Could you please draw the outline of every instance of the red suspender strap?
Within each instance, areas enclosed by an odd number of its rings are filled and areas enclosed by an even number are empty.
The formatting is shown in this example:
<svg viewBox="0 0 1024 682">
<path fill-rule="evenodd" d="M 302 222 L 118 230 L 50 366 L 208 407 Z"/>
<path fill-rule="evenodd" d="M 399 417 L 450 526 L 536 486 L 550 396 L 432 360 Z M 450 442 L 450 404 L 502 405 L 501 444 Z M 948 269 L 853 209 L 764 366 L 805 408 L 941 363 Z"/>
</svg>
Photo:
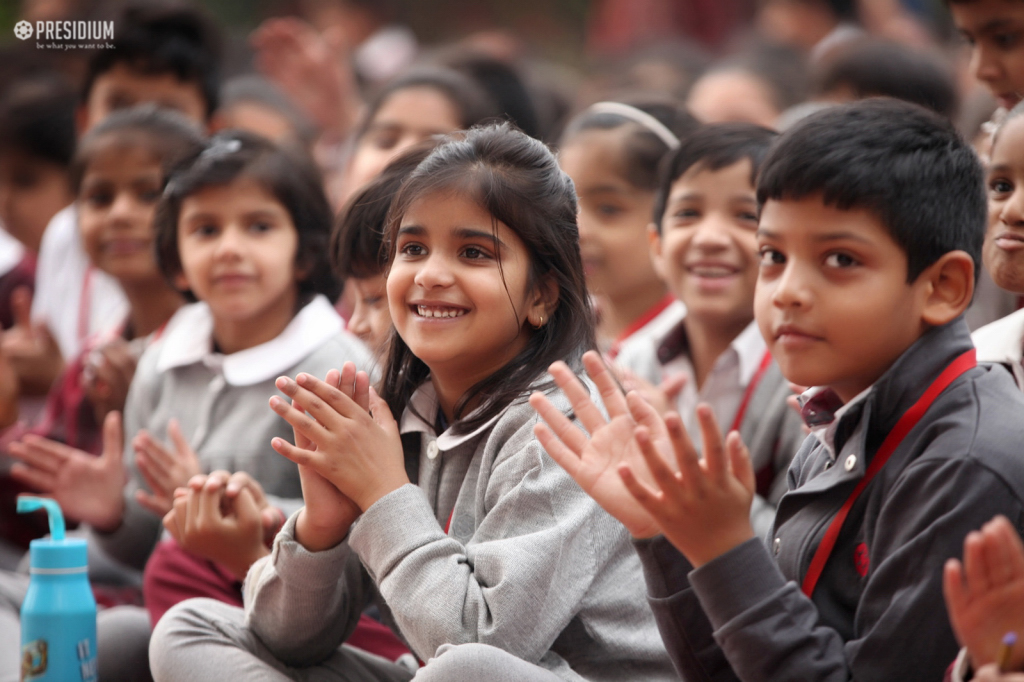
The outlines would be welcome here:
<svg viewBox="0 0 1024 682">
<path fill-rule="evenodd" d="M 976 351 L 972 348 L 954 360 L 932 383 L 918 400 L 901 417 L 882 443 L 869 465 L 864 476 L 852 492 L 828 527 L 822 540 L 814 554 L 802 584 L 802 591 L 809 597 L 813 594 L 815 587 L 834 548 L 844 522 L 856 500 L 874 477 L 882 468 L 906 436 L 921 419 L 938 396 L 955 380 L 968 370 L 976 366 Z"/>
<path fill-rule="evenodd" d="M 83 280 L 76 331 L 79 344 L 81 345 L 89 335 L 90 329 L 91 305 L 91 291 L 93 272 L 94 267 L 90 265 L 87 269 Z"/>
<path fill-rule="evenodd" d="M 610 359 L 614 360 L 618 354 L 622 343 L 632 335 L 641 329 L 663 312 L 676 300 L 672 294 L 668 293 L 662 299 L 629 325 L 615 340 L 607 354 Z"/>
<path fill-rule="evenodd" d="M 738 431 L 739 429 L 750 401 L 759 383 L 763 377 L 771 363 L 772 359 L 770 352 L 766 351 L 762 358 L 758 368 L 752 378 L 745 391 L 740 404 L 738 408 L 732 425 L 730 431 Z"/>
</svg>

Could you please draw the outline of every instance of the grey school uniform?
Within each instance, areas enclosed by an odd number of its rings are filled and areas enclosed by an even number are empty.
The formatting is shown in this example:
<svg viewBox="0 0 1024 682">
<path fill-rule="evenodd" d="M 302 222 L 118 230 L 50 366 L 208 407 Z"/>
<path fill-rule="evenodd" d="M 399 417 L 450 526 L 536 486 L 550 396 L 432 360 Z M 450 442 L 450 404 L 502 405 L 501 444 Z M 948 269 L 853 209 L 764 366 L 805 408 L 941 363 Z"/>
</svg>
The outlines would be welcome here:
<svg viewBox="0 0 1024 682">
<path fill-rule="evenodd" d="M 531 432 L 539 418 L 528 404 L 520 400 L 468 435 L 440 434 L 408 409 L 401 422 L 407 469 L 416 485 L 407 485 L 382 498 L 360 517 L 344 542 L 330 550 L 311 554 L 294 540 L 294 515 L 278 536 L 271 555 L 253 566 L 245 583 L 245 612 L 198 599 L 181 604 L 165 616 L 154 634 L 151 655 L 156 680 L 215 680 L 242 675 L 247 679 L 408 680 L 410 673 L 341 645 L 353 629 L 364 606 L 373 599 L 423 661 L 448 651 L 419 672 L 416 679 L 514 679 L 611 681 L 676 679 L 644 595 L 639 562 L 623 527 L 595 504 L 545 452 Z M 420 415 L 438 413 L 432 386 L 427 382 L 412 399 Z M 481 665 L 491 673 L 481 678 L 471 671 Z M 568 412 L 568 404 L 559 393 L 554 399 Z"/>
<path fill-rule="evenodd" d="M 299 311 L 283 332 L 269 342 L 227 356 L 212 352 L 212 317 L 205 302 L 187 306 L 175 313 L 162 338 L 150 346 L 140 360 L 127 398 L 124 419 L 125 449 L 123 456 L 131 476 L 125 491 L 125 511 L 122 525 L 112 533 L 92 532 L 93 540 L 110 556 L 127 565 L 141 570 L 163 532 L 161 519 L 135 502 L 135 491 L 145 484 L 134 463 L 133 437 L 144 427 L 156 438 L 168 443 L 167 424 L 175 417 L 206 473 L 217 469 L 248 472 L 264 489 L 273 504 L 289 514 L 301 506 L 301 489 L 296 465 L 271 449 L 270 440 L 276 436 L 292 441 L 292 428 L 268 407 L 271 395 L 280 395 L 273 383 L 278 376 L 307 372 L 322 378 L 330 368 L 339 368 L 348 359 L 364 370 L 372 365 L 369 352 L 357 338 L 343 330 L 343 322 L 325 297 L 319 295 Z"/>
<path fill-rule="evenodd" d="M 939 680 L 958 652 L 942 596 L 942 567 L 947 558 L 960 556 L 965 535 L 1001 513 L 1019 528 L 1024 527 L 1024 458 L 1019 451 L 1024 438 L 1024 397 L 1002 366 L 978 365 L 946 388 L 854 504 L 810 600 L 799 587 L 829 523 L 865 473 L 868 462 L 892 427 L 951 361 L 972 347 L 966 323 L 961 319 L 927 332 L 888 369 L 867 394 L 838 417 L 831 448 L 812 435 L 804 442 L 790 470 L 790 490 L 779 504 L 771 550 L 752 539 L 696 570 L 662 538 L 637 543 L 661 633 L 677 667 L 686 680 L 798 681 L 889 680 Z"/>
</svg>

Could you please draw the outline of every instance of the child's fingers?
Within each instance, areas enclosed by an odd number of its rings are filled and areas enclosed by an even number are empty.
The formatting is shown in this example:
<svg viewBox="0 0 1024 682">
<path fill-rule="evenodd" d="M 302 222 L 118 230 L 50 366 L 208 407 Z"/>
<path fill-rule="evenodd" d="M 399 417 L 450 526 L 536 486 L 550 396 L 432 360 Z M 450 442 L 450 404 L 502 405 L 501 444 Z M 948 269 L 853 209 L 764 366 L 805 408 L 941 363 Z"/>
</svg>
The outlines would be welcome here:
<svg viewBox="0 0 1024 682">
<path fill-rule="evenodd" d="M 155 496 L 143 490 L 137 490 L 135 496 L 136 501 L 143 507 L 158 517 L 162 517 L 168 513 L 169 507 L 173 507 L 173 502 L 169 501 L 165 498 Z"/>
<path fill-rule="evenodd" d="M 734 430 L 727 435 L 725 446 L 730 467 L 734 476 L 742 483 L 745 489 L 752 493 L 756 490 L 756 478 L 750 457 L 749 450 L 743 442 L 738 432 Z"/>
<path fill-rule="evenodd" d="M 61 443 L 39 436 L 32 434 L 27 434 L 20 442 L 30 451 L 40 457 L 45 457 L 50 460 L 56 461 L 58 466 L 63 466 L 70 459 L 81 453 L 81 451 Z"/>
<path fill-rule="evenodd" d="M 356 368 L 354 363 L 350 362 L 344 362 L 340 374 L 340 379 L 337 384 L 327 383 L 335 386 L 349 397 L 353 397 L 355 393 L 355 388 Z"/>
<path fill-rule="evenodd" d="M 277 396 L 272 396 L 269 401 L 270 406 L 277 414 L 283 418 L 299 433 L 315 443 L 325 443 L 329 437 L 329 432 L 320 422 L 307 412 L 296 409 Z M 302 405 L 306 406 L 308 402 L 304 399 Z"/>
<path fill-rule="evenodd" d="M 626 401 L 620 388 L 617 384 L 612 374 L 596 351 L 589 351 L 583 355 L 583 362 L 587 372 L 597 387 L 610 418 L 629 413 Z"/>
<path fill-rule="evenodd" d="M 281 438 L 275 438 L 270 442 L 274 450 L 283 456 L 301 466 L 306 466 L 319 473 L 320 462 L 313 451 L 299 448 L 292 444 Z"/>
<path fill-rule="evenodd" d="M 988 532 L 999 538 L 1006 550 L 1004 561 L 1011 577 L 1016 578 L 1024 578 L 1024 546 L 1018 533 L 1011 523 L 1003 515 L 997 515 L 986 525 Z"/>
<path fill-rule="evenodd" d="M 238 471 L 233 473 L 228 477 L 225 490 L 226 494 L 229 498 L 233 498 L 239 494 L 243 489 L 248 489 L 255 499 L 261 504 L 265 502 L 265 495 L 260 484 L 247 473 L 243 471 Z"/>
<path fill-rule="evenodd" d="M 163 460 L 158 456 L 152 456 L 148 450 L 136 449 L 136 464 L 140 471 L 152 477 L 157 477 L 162 481 L 171 479 L 170 467 L 167 462 Z"/>
<path fill-rule="evenodd" d="M 561 466 L 569 475 L 575 479 L 581 467 L 582 462 L 579 456 L 563 443 L 551 430 L 545 423 L 536 423 L 533 428 L 533 432 L 542 446 L 555 462 Z"/>
<path fill-rule="evenodd" d="M 990 521 L 981 528 L 981 535 L 982 549 L 985 559 L 989 581 L 994 586 L 1003 585 L 1013 579 L 1013 569 L 1011 565 L 1012 555 L 1010 547 L 1006 545 L 1002 536 L 997 532 L 997 528 L 992 526 Z"/>
<path fill-rule="evenodd" d="M 582 454 L 589 441 L 587 436 L 556 407 L 543 393 L 535 392 L 529 398 L 530 404 L 540 416 L 549 426 L 554 436 L 563 443 L 578 457 Z"/>
<path fill-rule="evenodd" d="M 969 594 L 975 594 L 987 591 L 990 587 L 987 568 L 984 556 L 983 545 L 980 532 L 972 531 L 965 537 L 963 563 L 967 589 Z"/>
<path fill-rule="evenodd" d="M 661 416 L 655 408 L 636 391 L 631 391 L 626 395 L 626 399 L 630 414 L 637 423 L 644 426 L 656 437 L 665 435 L 666 431 L 665 424 Z"/>
<path fill-rule="evenodd" d="M 14 462 L 9 471 L 12 478 L 38 492 L 48 494 L 53 492 L 56 487 L 56 479 L 53 474 L 30 467 L 20 462 Z"/>
<path fill-rule="evenodd" d="M 156 464 L 167 470 L 173 467 L 176 459 L 176 457 L 166 448 L 147 434 L 140 432 L 132 442 L 133 448 L 140 454 L 145 454 Z"/>
<path fill-rule="evenodd" d="M 166 497 L 170 497 L 177 486 L 171 482 L 171 478 L 166 473 L 154 467 L 151 468 L 148 463 L 148 459 L 140 455 L 136 460 L 139 472 L 143 478 L 146 484 L 153 493 L 159 495 Z"/>
<path fill-rule="evenodd" d="M 943 569 L 943 589 L 948 611 L 955 627 L 958 623 L 958 618 L 961 612 L 966 608 L 968 600 L 964 584 L 963 567 L 959 560 L 952 558 L 945 562 Z"/>
<path fill-rule="evenodd" d="M 699 497 L 703 495 L 705 475 L 700 465 L 699 458 L 679 415 L 673 411 L 665 415 L 665 425 L 676 456 L 676 460 L 684 481 L 691 490 Z"/>
<path fill-rule="evenodd" d="M 716 482 L 722 482 L 727 472 L 727 464 L 724 449 L 724 445 L 720 429 L 709 405 L 702 403 L 697 406 L 696 411 L 703 444 L 702 450 L 706 469 L 709 477 Z"/>
<path fill-rule="evenodd" d="M 207 529 L 218 522 L 222 516 L 220 510 L 225 488 L 219 478 L 210 477 L 198 495 L 198 525 Z"/>
<path fill-rule="evenodd" d="M 559 386 L 570 402 L 577 417 L 588 432 L 592 433 L 608 422 L 592 400 L 589 392 L 564 362 L 559 361 L 549 366 L 549 371 L 555 382 Z"/>
<path fill-rule="evenodd" d="M 29 442 L 14 442 L 9 445 L 8 450 L 9 454 L 22 462 L 36 471 L 51 475 L 56 474 L 64 463 L 63 459 L 55 456 L 47 450 L 35 447 Z"/>
<path fill-rule="evenodd" d="M 278 378 L 276 384 L 278 389 L 294 400 L 298 399 L 312 417 L 325 425 L 336 421 L 338 415 L 351 419 L 365 415 L 365 410 L 361 410 L 351 397 L 341 390 L 330 385 L 309 374 L 299 373 L 294 381 L 286 377 Z"/>
<path fill-rule="evenodd" d="M 661 510 L 658 504 L 662 498 L 661 493 L 652 490 L 639 481 L 629 464 L 623 463 L 616 469 L 627 490 L 631 495 L 654 519 L 658 523 Z"/>
<path fill-rule="evenodd" d="M 162 518 L 162 524 L 165 529 L 174 539 L 174 540 L 180 544 L 180 539 L 176 519 L 176 513 L 173 504 L 171 508 Z"/>
<path fill-rule="evenodd" d="M 369 412 L 371 400 L 370 395 L 371 388 L 369 375 L 366 372 L 360 371 L 356 373 L 355 386 L 355 390 L 354 399 L 357 405 L 363 410 Z"/>
<path fill-rule="evenodd" d="M 375 423 L 386 431 L 394 433 L 398 433 L 398 425 L 386 402 L 377 394 L 375 390 L 367 385 L 367 409 L 370 413 Z"/>
<path fill-rule="evenodd" d="M 649 431 L 643 425 L 635 428 L 635 438 L 647 467 L 660 489 L 665 493 L 679 487 L 679 482 L 674 471 L 668 466 L 652 442 Z"/>
</svg>

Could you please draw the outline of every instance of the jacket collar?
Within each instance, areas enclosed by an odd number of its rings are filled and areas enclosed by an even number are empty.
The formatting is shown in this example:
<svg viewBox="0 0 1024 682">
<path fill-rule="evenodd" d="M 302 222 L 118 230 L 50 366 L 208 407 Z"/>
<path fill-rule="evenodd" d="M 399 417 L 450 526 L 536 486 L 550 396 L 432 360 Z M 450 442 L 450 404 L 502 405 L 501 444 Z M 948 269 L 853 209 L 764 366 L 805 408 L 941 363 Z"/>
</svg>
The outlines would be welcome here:
<svg viewBox="0 0 1024 682">
<path fill-rule="evenodd" d="M 320 294 L 298 312 L 281 334 L 269 341 L 251 348 L 227 355 L 213 352 L 213 319 L 208 305 L 202 302 L 182 307 L 172 318 L 165 331 L 157 362 L 159 372 L 200 362 L 213 369 L 221 368 L 227 384 L 238 386 L 249 386 L 269 380 L 293 367 L 332 337 L 343 331 L 343 321 L 325 297 Z"/>
<path fill-rule="evenodd" d="M 746 386 L 750 382 L 760 365 L 767 346 L 755 320 L 751 321 L 735 339 L 730 344 L 730 348 L 736 352 L 739 360 L 739 377 L 741 385 Z M 660 363 L 664 365 L 681 355 L 690 351 L 684 322 L 685 318 L 680 321 L 663 336 L 657 346 L 657 356 Z"/>
<path fill-rule="evenodd" d="M 946 325 L 929 329 L 897 359 L 875 383 L 863 401 L 840 417 L 836 425 L 835 442 L 836 453 L 840 451 L 846 438 L 852 433 L 866 410 L 869 419 L 871 434 L 888 434 L 902 416 L 924 393 L 931 384 L 954 359 L 973 347 L 968 327 L 962 315 Z"/>
</svg>

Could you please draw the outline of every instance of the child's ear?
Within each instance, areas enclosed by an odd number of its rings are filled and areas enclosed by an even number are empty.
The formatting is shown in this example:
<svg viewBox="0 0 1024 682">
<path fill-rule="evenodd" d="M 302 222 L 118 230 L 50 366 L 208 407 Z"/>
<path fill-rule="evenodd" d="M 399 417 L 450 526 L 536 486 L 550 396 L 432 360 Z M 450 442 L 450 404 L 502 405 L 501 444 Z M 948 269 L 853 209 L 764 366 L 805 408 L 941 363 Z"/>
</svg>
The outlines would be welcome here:
<svg viewBox="0 0 1024 682">
<path fill-rule="evenodd" d="M 925 286 L 925 301 L 922 313 L 922 321 L 931 326 L 940 326 L 953 320 L 964 312 L 969 306 L 972 300 L 974 291 L 974 262 L 970 255 L 960 250 L 946 253 L 919 275 Z"/>
<path fill-rule="evenodd" d="M 655 271 L 659 278 L 664 281 L 668 279 L 665 272 L 662 256 L 662 240 L 658 225 L 652 222 L 647 225 L 647 234 L 649 245 L 650 257 Z"/>
<path fill-rule="evenodd" d="M 554 277 L 546 275 L 534 289 L 533 296 L 527 315 L 527 320 L 529 324 L 538 329 L 549 322 L 558 305 L 559 295 L 558 285 Z"/>
</svg>

